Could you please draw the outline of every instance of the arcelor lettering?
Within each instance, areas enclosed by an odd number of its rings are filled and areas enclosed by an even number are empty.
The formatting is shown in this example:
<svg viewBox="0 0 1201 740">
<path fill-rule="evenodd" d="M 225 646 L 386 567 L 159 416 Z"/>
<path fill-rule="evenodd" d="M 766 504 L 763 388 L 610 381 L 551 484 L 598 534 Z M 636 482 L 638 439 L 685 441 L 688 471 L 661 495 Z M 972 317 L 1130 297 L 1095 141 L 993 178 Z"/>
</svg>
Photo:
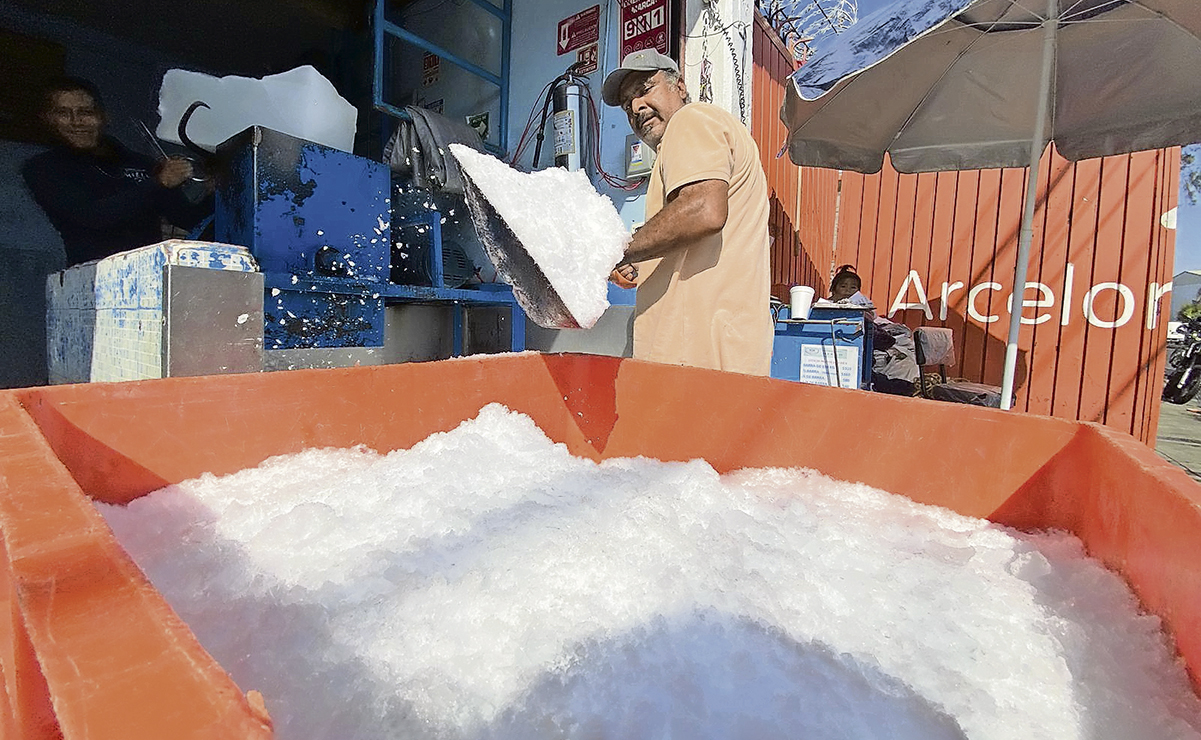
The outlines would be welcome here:
<svg viewBox="0 0 1201 740">
<path fill-rule="evenodd" d="M 1157 328 L 1159 314 L 1158 307 L 1160 299 L 1172 290 L 1172 282 L 1170 281 L 1162 286 L 1157 283 L 1153 282 L 1149 284 L 1146 311 L 1146 326 L 1147 330 L 1153 330 Z"/>
<path fill-rule="evenodd" d="M 1011 315 L 1020 297 L 1021 308 L 1044 309 L 1032 317 L 1022 316 L 1021 323 L 1027 325 L 1043 324 L 1055 317 L 1054 305 L 1061 300 L 1058 313 L 1061 325 L 1068 326 L 1073 317 L 1073 305 L 1079 305 L 1088 324 L 1100 328 L 1117 329 L 1129 323 L 1139 309 L 1134 290 L 1119 282 L 1100 282 L 1090 287 L 1083 295 L 1073 293 L 1075 282 L 1075 266 L 1068 262 L 1064 274 L 1062 288 L 1058 298 L 1053 287 L 1039 282 L 1026 282 L 1022 294 L 1010 293 L 1005 303 L 1005 311 Z M 940 299 L 939 320 L 946 321 L 951 312 L 962 312 L 969 319 L 982 324 L 990 324 L 1002 320 L 1000 313 L 984 314 L 979 306 L 981 295 L 987 291 L 1000 292 L 1005 289 L 1002 284 L 990 281 L 967 287 L 963 281 L 944 281 L 935 299 Z M 928 320 L 933 320 L 933 312 L 922 278 L 916 270 L 911 270 L 898 289 L 886 315 L 892 319 L 898 312 L 920 309 Z M 1165 297 L 1173 291 L 1171 281 L 1161 284 L 1154 282 L 1148 284 L 1145 301 L 1145 325 L 1147 330 L 1156 330 Z M 1114 316 L 1098 316 L 1096 303 L 1110 291 L 1116 293 Z M 1026 291 L 1037 290 L 1038 296 L 1026 298 Z M 957 300 L 955 294 L 966 288 L 966 296 Z"/>
<path fill-rule="evenodd" d="M 1042 308 L 1054 306 L 1054 295 L 1049 287 L 1041 283 L 1027 282 L 1024 290 L 1036 289 L 1040 292 L 1040 298 L 1036 300 L 1022 300 L 1022 308 Z M 1044 323 L 1052 318 L 1050 314 L 1042 314 L 1030 319 L 1023 315 L 1020 320 L 1021 324 L 1034 325 Z M 1014 298 L 1012 293 L 1007 300 L 1007 310 L 1012 313 Z"/>
<path fill-rule="evenodd" d="M 907 276 L 888 312 L 889 317 L 893 316 L 898 310 L 913 309 L 921 309 L 928 320 L 933 320 L 933 315 L 920 277 L 915 270 L 911 270 Z M 911 303 L 903 303 L 903 300 L 907 295 L 912 285 L 919 301 Z"/>
<path fill-rule="evenodd" d="M 942 301 L 940 312 L 940 320 L 945 321 L 948 317 L 948 311 L 950 303 L 949 297 L 951 293 L 964 288 L 965 284 L 962 282 L 944 282 L 941 293 Z"/>
<path fill-rule="evenodd" d="M 986 282 L 973 287 L 969 290 L 968 297 L 968 305 L 967 310 L 970 317 L 982 323 L 992 323 L 1000 320 L 1000 316 L 995 314 L 985 315 L 980 314 L 976 308 L 976 300 L 979 294 L 985 290 L 998 291 L 1002 290 L 1003 286 L 995 282 Z"/>
<path fill-rule="evenodd" d="M 1086 293 L 1083 302 L 1084 313 L 1090 324 L 1103 328 L 1117 328 L 1127 323 L 1133 315 L 1135 309 L 1133 292 L 1127 286 L 1114 282 L 1105 282 L 1096 285 Z M 1098 294 L 1106 290 L 1115 290 L 1122 298 L 1122 311 L 1114 321 L 1106 321 L 1096 316 L 1094 310 L 1094 302 Z"/>
<path fill-rule="evenodd" d="M 1063 294 L 1065 297 L 1063 304 L 1061 315 L 1061 326 L 1067 326 L 1069 322 L 1072 290 L 1074 279 L 1074 264 L 1068 263 L 1065 270 L 1064 290 Z"/>
</svg>

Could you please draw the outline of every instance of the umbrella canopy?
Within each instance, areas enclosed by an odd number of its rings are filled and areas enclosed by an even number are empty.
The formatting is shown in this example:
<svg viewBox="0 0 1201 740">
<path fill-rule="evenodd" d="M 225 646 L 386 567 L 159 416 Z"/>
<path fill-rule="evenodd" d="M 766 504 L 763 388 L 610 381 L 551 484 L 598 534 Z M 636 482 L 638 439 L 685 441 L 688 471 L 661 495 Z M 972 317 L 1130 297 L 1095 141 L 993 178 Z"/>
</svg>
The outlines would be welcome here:
<svg viewBox="0 0 1201 740">
<path fill-rule="evenodd" d="M 792 53 L 795 60 L 805 61 L 826 38 L 844 32 L 858 21 L 857 0 L 757 0 L 756 8 L 776 31 Z"/>
<path fill-rule="evenodd" d="M 1201 0 L 910 0 L 864 19 L 793 74 L 780 115 L 789 131 L 787 146 L 793 163 L 874 173 L 881 169 L 885 152 L 900 173 L 1029 166 L 1029 177 L 1013 281 L 1019 294 L 1026 284 L 1039 158 L 1051 140 L 1064 158 L 1075 160 L 1201 142 Z M 1021 312 L 1011 314 L 1002 395 L 1002 409 L 1011 407 Z"/>
<path fill-rule="evenodd" d="M 1038 145 L 1040 154 L 1050 139 L 1069 161 L 1201 141 L 1201 3 L 1196 0 L 1056 0 L 1053 58 L 1045 59 L 1043 30 L 1050 14 L 1045 0 L 912 0 L 860 21 L 795 73 L 780 116 L 789 130 L 789 157 L 798 164 L 877 173 L 887 151 L 897 171 L 908 172 L 1027 166 L 1037 113 L 1047 111 L 1047 127 Z M 1051 64 L 1051 85 L 1046 97 L 1040 97 L 1039 75 L 1045 61 Z"/>
</svg>

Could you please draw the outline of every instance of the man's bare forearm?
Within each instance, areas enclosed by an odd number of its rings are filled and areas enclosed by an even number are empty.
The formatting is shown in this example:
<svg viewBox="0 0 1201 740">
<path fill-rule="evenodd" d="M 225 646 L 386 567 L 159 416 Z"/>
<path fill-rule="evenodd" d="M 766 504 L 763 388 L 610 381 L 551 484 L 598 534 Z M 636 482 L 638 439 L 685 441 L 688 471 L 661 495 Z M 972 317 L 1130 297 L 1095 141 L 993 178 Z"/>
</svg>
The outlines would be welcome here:
<svg viewBox="0 0 1201 740">
<path fill-rule="evenodd" d="M 721 180 L 706 180 L 694 183 L 690 183 L 678 189 L 660 211 L 633 235 L 620 264 L 629 264 L 665 256 L 678 249 L 687 247 L 700 239 L 719 233 L 725 224 L 728 212 L 728 184 Z"/>
</svg>

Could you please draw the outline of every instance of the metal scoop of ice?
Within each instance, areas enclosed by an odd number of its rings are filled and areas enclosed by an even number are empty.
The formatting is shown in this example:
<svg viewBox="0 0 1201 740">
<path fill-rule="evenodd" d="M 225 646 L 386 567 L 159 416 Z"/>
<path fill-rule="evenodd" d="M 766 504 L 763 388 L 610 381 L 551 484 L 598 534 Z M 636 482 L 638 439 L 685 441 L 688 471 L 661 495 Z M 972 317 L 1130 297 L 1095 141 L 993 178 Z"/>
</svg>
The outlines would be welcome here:
<svg viewBox="0 0 1201 740">
<path fill-rule="evenodd" d="M 584 174 L 555 168 L 524 174 L 488 155 L 454 144 L 449 147 L 461 166 L 468 209 L 484 248 L 501 277 L 509 283 L 520 306 L 540 327 L 560 329 L 592 327 L 608 306 L 608 276 L 623 254 L 630 233 L 610 200 L 597 192 Z"/>
<path fill-rule="evenodd" d="M 464 171 L 463 178 L 467 205 L 474 225 L 487 254 L 501 277 L 511 285 L 516 299 L 528 317 L 542 328 L 579 328 L 580 324 L 571 313 L 544 273 L 523 246 L 521 242 L 470 178 Z"/>
</svg>

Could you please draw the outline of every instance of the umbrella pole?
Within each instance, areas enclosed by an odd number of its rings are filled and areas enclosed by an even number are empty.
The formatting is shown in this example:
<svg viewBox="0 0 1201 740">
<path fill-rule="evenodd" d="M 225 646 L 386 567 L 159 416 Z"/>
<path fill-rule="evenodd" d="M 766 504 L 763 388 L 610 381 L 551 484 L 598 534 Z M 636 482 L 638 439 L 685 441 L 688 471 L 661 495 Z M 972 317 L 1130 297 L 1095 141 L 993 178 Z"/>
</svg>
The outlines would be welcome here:
<svg viewBox="0 0 1201 740">
<path fill-rule="evenodd" d="M 1045 134 L 1050 105 L 1050 89 L 1055 60 L 1055 49 L 1058 20 L 1057 7 L 1058 0 L 1048 0 L 1048 15 L 1043 27 L 1044 33 L 1043 60 L 1039 91 L 1039 103 L 1031 146 L 1031 154 L 1014 275 L 1013 292 L 1010 304 L 1010 318 L 1001 393 L 1001 410 L 1012 409 L 1013 401 L 1019 337 L 1030 251 L 1033 235 L 1033 222 L 1040 162 L 1044 148 Z"/>
</svg>

